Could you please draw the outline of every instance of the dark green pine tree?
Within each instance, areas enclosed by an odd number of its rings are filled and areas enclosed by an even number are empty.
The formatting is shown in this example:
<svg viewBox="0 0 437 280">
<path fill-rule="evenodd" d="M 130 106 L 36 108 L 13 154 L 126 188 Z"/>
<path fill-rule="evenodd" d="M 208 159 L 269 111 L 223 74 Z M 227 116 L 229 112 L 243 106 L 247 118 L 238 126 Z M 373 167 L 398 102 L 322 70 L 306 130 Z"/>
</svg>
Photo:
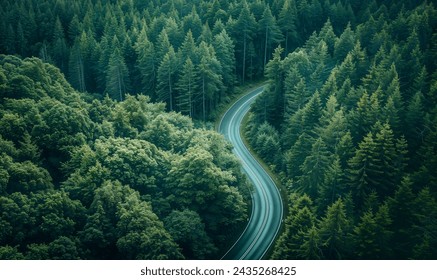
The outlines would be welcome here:
<svg viewBox="0 0 437 280">
<path fill-rule="evenodd" d="M 436 248 L 437 244 L 437 238 L 434 233 L 437 232 L 437 203 L 431 192 L 430 188 L 427 187 L 421 190 L 418 194 L 414 202 L 414 215 L 416 222 L 413 228 L 414 239 L 416 244 L 413 250 L 414 259 L 435 259 L 437 254 L 433 248 Z"/>
<path fill-rule="evenodd" d="M 185 62 L 183 67 L 179 75 L 178 83 L 177 81 L 176 86 L 178 91 L 178 95 L 176 99 L 176 103 L 178 110 L 182 113 L 192 117 L 194 116 L 195 94 L 198 92 L 196 80 L 197 81 L 195 66 L 192 62 L 190 58 L 188 57 Z"/>
<path fill-rule="evenodd" d="M 140 75 L 139 79 L 141 82 L 142 90 L 144 93 L 153 97 L 155 93 L 157 80 L 158 64 L 154 45 L 148 38 L 147 32 L 145 28 L 143 28 L 140 33 L 137 41 L 134 46 L 137 56 L 137 62 L 136 66 Z"/>
<path fill-rule="evenodd" d="M 304 162 L 305 159 L 310 153 L 313 142 L 316 140 L 305 132 L 303 132 L 298 138 L 294 144 L 293 144 L 289 150 L 287 150 L 284 156 L 284 161 L 286 168 L 286 173 L 290 178 L 294 178 L 302 174 L 299 168 L 296 168 L 296 166 L 301 166 Z"/>
<path fill-rule="evenodd" d="M 321 239 L 321 248 L 324 256 L 328 259 L 344 259 L 349 257 L 350 253 L 350 234 L 352 230 L 352 223 L 351 218 L 347 216 L 345 204 L 341 198 L 328 207 L 325 215 L 319 223 L 319 235 Z"/>
<path fill-rule="evenodd" d="M 234 50 L 235 46 L 232 40 L 224 28 L 219 34 L 215 35 L 212 44 L 216 52 L 216 56 L 222 67 L 222 72 L 223 84 L 226 85 L 226 92 L 228 93 L 232 92 L 235 84 L 235 76 L 236 64 Z"/>
<path fill-rule="evenodd" d="M 171 44 L 169 40 L 168 34 L 165 28 L 159 33 L 159 34 L 157 41 L 155 45 L 156 59 L 158 62 L 162 62 L 166 54 L 169 53 L 171 48 L 173 49 L 173 52 L 175 52 L 174 48 Z"/>
<path fill-rule="evenodd" d="M 361 208 L 367 196 L 375 187 L 375 181 L 383 175 L 383 170 L 380 170 L 381 164 L 380 159 L 376 153 L 377 149 L 373 134 L 370 133 L 364 137 L 363 141 L 359 143 L 359 146 L 354 155 L 348 162 L 349 167 L 346 172 L 350 184 L 353 189 L 352 195 L 353 194 L 356 207 Z"/>
<path fill-rule="evenodd" d="M 53 34 L 52 49 L 52 56 L 56 65 L 58 66 L 63 73 L 67 73 L 68 61 L 68 49 L 63 28 L 60 20 L 59 17 L 56 20 L 56 21 Z"/>
<path fill-rule="evenodd" d="M 277 25 L 276 19 L 272 14 L 269 5 L 267 5 L 259 22 L 259 27 L 263 32 L 264 36 L 264 53 L 263 68 L 265 68 L 271 52 L 271 48 L 278 44 L 283 38 L 281 31 Z"/>
<path fill-rule="evenodd" d="M 324 213 L 329 205 L 333 204 L 337 200 L 344 194 L 345 190 L 345 183 L 344 174 L 339 157 L 335 155 L 329 165 L 324 175 L 324 180 L 319 189 L 317 190 L 319 191 L 316 199 L 318 211 L 320 213 Z"/>
<path fill-rule="evenodd" d="M 363 259 L 386 259 L 392 257 L 391 241 L 392 233 L 390 230 L 391 218 L 390 220 L 387 204 L 382 204 L 377 212 L 368 211 L 363 213 L 357 226 L 355 227 L 353 236 L 356 258 Z"/>
<path fill-rule="evenodd" d="M 412 241 L 412 237 L 413 233 L 412 228 L 415 221 L 414 212 L 414 205 L 415 195 L 413 194 L 412 187 L 413 183 L 408 175 L 407 175 L 397 189 L 393 197 L 388 199 L 389 214 L 392 221 L 391 229 L 394 233 L 393 238 L 393 242 L 398 245 L 394 249 L 394 255 L 399 259 L 406 259 L 410 257 L 414 245 L 414 241 Z"/>
<path fill-rule="evenodd" d="M 78 17 L 78 15 L 74 15 L 72 19 L 69 24 L 68 29 L 68 38 L 70 43 L 72 43 L 76 40 L 77 36 L 78 38 L 83 31 L 83 28 L 81 23 Z"/>
<path fill-rule="evenodd" d="M 403 129 L 409 145 L 412 150 L 416 150 L 420 145 L 422 141 L 425 130 L 425 120 L 424 97 L 421 92 L 417 92 L 412 98 L 409 103 L 407 107 L 405 119 L 406 126 Z"/>
<path fill-rule="evenodd" d="M 298 32 L 296 24 L 297 19 L 297 15 L 296 4 L 295 0 L 285 0 L 282 8 L 279 14 L 278 23 L 279 27 L 285 36 L 285 54 L 288 54 L 292 48 L 298 44 Z"/>
<path fill-rule="evenodd" d="M 314 129 L 318 126 L 321 115 L 321 110 L 320 97 L 317 91 L 311 98 L 307 104 L 303 108 L 299 110 L 288 120 L 289 124 L 285 129 L 283 137 L 283 143 L 285 148 L 289 148 L 294 145 L 298 138 L 305 132 L 306 136 L 315 138 L 316 130 Z"/>
<path fill-rule="evenodd" d="M 306 158 L 300 168 L 302 174 L 297 181 L 297 185 L 301 190 L 310 195 L 310 197 L 315 198 L 320 190 L 323 184 L 325 179 L 325 175 L 329 169 L 331 155 L 328 150 L 322 139 L 323 138 L 318 138 L 312 146 L 310 154 Z"/>
<path fill-rule="evenodd" d="M 296 68 L 292 68 L 288 74 L 286 75 L 284 87 L 285 89 L 284 114 L 284 118 L 287 118 L 297 111 L 304 107 L 310 97 L 307 88 L 305 79 L 301 77 L 301 76 Z"/>
<path fill-rule="evenodd" d="M 178 62 L 177 57 L 174 51 L 173 47 L 170 46 L 170 50 L 164 56 L 159 66 L 157 74 L 157 100 L 162 102 L 166 102 L 169 110 L 171 111 L 174 109 L 175 87 L 176 79 L 176 75 L 178 68 Z"/>
<path fill-rule="evenodd" d="M 271 59 L 266 66 L 265 71 L 265 75 L 269 80 L 269 84 L 267 88 L 265 93 L 266 97 L 263 110 L 265 114 L 268 121 L 273 124 L 280 124 L 284 116 L 284 108 L 285 103 L 284 98 L 284 73 L 283 64 L 281 59 L 281 55 L 284 50 L 280 47 L 275 49 L 272 61 Z"/>
<path fill-rule="evenodd" d="M 108 95 L 115 99 L 122 101 L 124 96 L 130 89 L 130 81 L 128 69 L 124 61 L 121 51 L 117 48 L 115 48 L 109 60 L 107 72 L 106 85 L 106 91 Z"/>
<path fill-rule="evenodd" d="M 328 53 L 332 56 L 334 52 L 334 49 L 335 43 L 337 40 L 338 39 L 334 32 L 332 24 L 330 20 L 331 19 L 328 19 L 323 26 L 319 33 L 319 37 L 327 44 L 328 49 Z"/>
<path fill-rule="evenodd" d="M 308 230 L 305 234 L 303 238 L 303 242 L 300 247 L 300 248 L 296 250 L 296 255 L 298 259 L 311 260 L 317 260 L 322 259 L 324 258 L 323 253 L 321 249 L 321 243 L 319 234 L 319 230 L 314 226 Z"/>
<path fill-rule="evenodd" d="M 186 34 L 191 30 L 194 39 L 195 38 L 199 38 L 202 33 L 202 21 L 200 18 L 195 5 L 193 5 L 192 8 L 191 12 L 182 19 L 182 28 L 184 32 L 184 34 Z"/>
<path fill-rule="evenodd" d="M 197 66 L 198 88 L 200 94 L 201 102 L 202 114 L 202 118 L 205 122 L 207 114 L 213 109 L 214 109 L 219 98 L 218 96 L 223 86 L 222 78 L 221 73 L 221 64 L 217 59 L 215 53 L 214 48 L 203 41 L 199 46 L 200 63 Z"/>
<path fill-rule="evenodd" d="M 350 23 L 349 23 L 342 33 L 339 38 L 336 42 L 334 48 L 334 58 L 338 61 L 343 61 L 344 59 L 350 51 L 354 48 L 355 44 L 355 36 L 353 31 L 352 31 Z"/>
<path fill-rule="evenodd" d="M 69 81 L 74 88 L 81 92 L 86 92 L 85 73 L 85 65 L 84 56 L 80 40 L 79 41 L 79 37 L 75 42 L 70 52 L 69 63 Z"/>
<path fill-rule="evenodd" d="M 198 48 L 196 44 L 192 33 L 189 29 L 185 36 L 185 38 L 180 49 L 179 50 L 179 54 L 181 61 L 185 61 L 188 57 L 195 65 L 198 61 Z"/>
<path fill-rule="evenodd" d="M 252 39 L 252 37 L 256 28 L 256 21 L 254 15 L 252 14 L 246 1 L 243 2 L 243 7 L 237 20 L 234 27 L 236 34 L 241 34 L 241 36 L 237 36 L 238 40 L 237 40 L 239 48 L 242 53 L 242 57 L 239 57 L 239 65 L 242 65 L 241 74 L 242 83 L 244 84 L 246 75 L 246 67 L 248 46 Z"/>
<path fill-rule="evenodd" d="M 305 194 L 301 196 L 299 195 L 293 194 L 289 197 L 292 204 L 289 209 L 289 215 L 285 221 L 285 229 L 279 238 L 275 246 L 272 257 L 274 259 L 292 259 L 309 258 L 309 254 L 314 249 L 302 247 L 302 244 L 305 244 L 305 241 L 308 241 L 308 232 L 312 230 L 315 226 L 315 216 L 313 210 L 312 201 L 310 197 Z M 310 241 L 314 243 L 314 240 Z M 308 249 L 312 250 L 308 252 Z M 318 238 L 313 236 L 313 238 Z"/>
<path fill-rule="evenodd" d="M 372 163 L 373 167 L 379 169 L 379 173 L 375 174 L 371 173 L 370 176 L 372 176 L 371 180 L 373 187 L 382 198 L 393 193 L 396 187 L 400 181 L 395 181 L 399 174 L 403 174 L 403 170 L 397 170 L 397 167 L 403 167 L 401 166 L 396 166 L 396 158 L 398 155 L 405 154 L 406 150 L 398 151 L 396 149 L 394 136 L 389 124 L 385 123 L 381 128 L 380 131 L 376 133 L 374 140 L 375 146 L 375 155 L 377 158 Z"/>
</svg>

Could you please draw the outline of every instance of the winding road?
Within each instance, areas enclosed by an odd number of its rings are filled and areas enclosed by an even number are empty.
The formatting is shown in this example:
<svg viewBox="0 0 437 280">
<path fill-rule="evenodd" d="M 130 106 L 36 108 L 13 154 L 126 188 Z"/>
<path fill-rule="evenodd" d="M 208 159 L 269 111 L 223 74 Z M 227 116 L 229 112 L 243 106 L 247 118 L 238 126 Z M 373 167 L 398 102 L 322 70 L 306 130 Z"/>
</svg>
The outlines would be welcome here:
<svg viewBox="0 0 437 280">
<path fill-rule="evenodd" d="M 280 194 L 273 180 L 258 162 L 251 154 L 243 142 L 240 135 L 240 127 L 243 119 L 256 97 L 264 90 L 264 85 L 249 92 L 241 98 L 233 105 L 227 111 L 222 118 L 218 130 L 234 145 L 234 152 L 241 161 L 244 170 L 253 184 L 254 188 L 252 195 L 252 214 L 244 231 L 236 242 L 221 259 L 237 259 L 253 260 L 262 259 L 272 244 L 280 228 L 283 215 L 283 207 Z"/>
</svg>

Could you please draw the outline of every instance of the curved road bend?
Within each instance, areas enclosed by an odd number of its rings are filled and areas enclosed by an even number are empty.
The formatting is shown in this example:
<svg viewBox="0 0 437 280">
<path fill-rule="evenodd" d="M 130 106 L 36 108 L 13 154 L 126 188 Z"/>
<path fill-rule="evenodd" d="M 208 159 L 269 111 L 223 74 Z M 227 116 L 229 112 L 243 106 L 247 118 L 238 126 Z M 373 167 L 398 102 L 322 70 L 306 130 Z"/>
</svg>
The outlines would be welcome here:
<svg viewBox="0 0 437 280">
<path fill-rule="evenodd" d="M 240 126 L 243 119 L 256 97 L 264 90 L 264 85 L 251 91 L 236 102 L 223 116 L 219 126 L 219 132 L 223 134 L 234 146 L 234 152 L 241 161 L 244 170 L 253 184 L 254 188 L 252 195 L 252 214 L 247 225 L 245 230 L 236 242 L 221 259 L 242 259 L 251 260 L 262 259 L 272 244 L 279 230 L 281 224 L 283 213 L 283 207 L 280 194 L 273 180 L 251 154 L 243 142 L 240 135 Z"/>
</svg>

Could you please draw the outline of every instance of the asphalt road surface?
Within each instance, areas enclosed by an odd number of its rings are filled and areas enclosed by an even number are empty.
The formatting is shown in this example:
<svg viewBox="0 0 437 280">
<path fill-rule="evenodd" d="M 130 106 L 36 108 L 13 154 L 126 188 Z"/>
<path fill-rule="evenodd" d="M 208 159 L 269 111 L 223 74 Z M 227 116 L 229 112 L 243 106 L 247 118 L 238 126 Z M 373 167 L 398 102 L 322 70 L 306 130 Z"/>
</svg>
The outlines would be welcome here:
<svg viewBox="0 0 437 280">
<path fill-rule="evenodd" d="M 244 171 L 246 172 L 254 187 L 252 195 L 252 214 L 244 231 L 236 242 L 221 259 L 236 259 L 253 260 L 262 259 L 274 241 L 280 227 L 283 215 L 283 207 L 280 194 L 273 180 L 258 162 L 251 154 L 243 142 L 240 135 L 240 129 L 241 123 L 245 115 L 249 110 L 251 105 L 258 95 L 264 90 L 264 85 L 249 92 L 237 101 L 223 116 L 219 126 L 219 132 L 223 134 L 234 146 L 234 152 L 241 161 Z"/>
</svg>

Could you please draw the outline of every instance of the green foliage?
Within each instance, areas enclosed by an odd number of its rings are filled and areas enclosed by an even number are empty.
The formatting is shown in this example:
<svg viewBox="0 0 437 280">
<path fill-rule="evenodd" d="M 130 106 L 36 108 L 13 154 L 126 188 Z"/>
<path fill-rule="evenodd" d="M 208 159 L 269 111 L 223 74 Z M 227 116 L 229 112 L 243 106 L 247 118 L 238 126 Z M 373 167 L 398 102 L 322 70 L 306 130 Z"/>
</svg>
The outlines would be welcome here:
<svg viewBox="0 0 437 280">
<path fill-rule="evenodd" d="M 180 210 L 174 210 L 165 218 L 164 223 L 169 232 L 181 248 L 185 256 L 189 259 L 207 259 L 212 256 L 217 249 L 212 243 L 205 231 L 205 226 L 197 212 L 189 210 L 178 211 Z"/>
<path fill-rule="evenodd" d="M 435 85 L 435 66 L 426 61 L 435 48 L 422 43 L 432 41 L 434 37 L 430 31 L 431 21 L 435 21 L 435 7 L 426 3 L 407 4 L 403 1 L 383 3 L 349 4 L 339 1 L 283 1 L 278 23 L 284 32 L 287 47 L 294 23 L 298 30 L 296 40 L 305 32 L 308 39 L 303 46 L 293 51 L 286 47 L 285 55 L 276 52 L 266 66 L 265 75 L 270 81 L 263 95 L 255 102 L 248 120 L 247 135 L 252 146 L 265 161 L 274 164 L 282 181 L 287 183 L 289 190 L 310 196 L 315 203 L 315 219 L 321 221 L 302 233 L 298 247 L 291 240 L 297 236 L 290 227 L 291 221 L 287 219 L 284 233 L 279 239 L 272 256 L 276 258 L 326 258 L 330 259 L 349 258 L 353 259 L 430 258 L 435 234 L 434 223 L 430 219 L 434 214 L 435 191 L 428 192 L 428 187 L 435 187 L 437 182 L 433 170 L 437 169 L 435 151 L 436 136 Z M 414 203 L 419 195 L 429 214 L 423 216 Z M 271 149 L 265 147 L 268 138 L 263 127 L 275 127 L 270 133 L 277 141 L 269 141 Z M 321 27 L 313 17 L 319 14 L 321 19 L 327 13 L 330 19 Z M 298 19 L 283 18 L 286 10 L 291 16 L 295 11 Z M 322 29 L 310 28 L 316 24 Z M 268 17 L 257 22 L 264 22 Z"/>
<path fill-rule="evenodd" d="M 226 1 L 78 1 L 71 5 L 55 0 L 21 2 L 5 0 L 0 9 L 0 203 L 0 258 L 55 259 L 102 258 L 213 258 L 231 231 L 246 220 L 248 192 L 245 180 L 229 145 L 215 133 L 194 128 L 192 120 L 177 113 L 165 113 L 167 108 L 197 119 L 209 120 L 220 102 L 227 100 L 235 85 L 265 77 L 270 81 L 264 93 L 254 104 L 247 130 L 249 141 L 255 149 L 280 175 L 290 189 L 310 196 L 315 205 L 292 210 L 273 255 L 278 258 L 435 258 L 436 237 L 435 216 L 437 155 L 436 64 L 435 6 L 427 1 L 340 1 L 336 0 Z M 104 192 L 116 195 L 119 204 L 116 208 L 105 198 Z M 184 221 L 180 229 L 173 227 L 173 220 Z M 199 230 L 193 236 L 187 228 L 191 226 Z"/>
<path fill-rule="evenodd" d="M 126 95 L 122 101 L 113 101 L 108 96 L 100 101 L 74 91 L 55 68 L 36 59 L 21 59 L 10 56 L 1 56 L 0 64 L 7 93 L 13 93 L 1 99 L 0 112 L 0 229 L 0 254 L 3 259 L 156 259 L 216 258 L 219 247 L 232 231 L 246 221 L 248 208 L 245 201 L 249 196 L 245 178 L 229 144 L 215 132 L 195 128 L 192 120 L 178 113 L 166 113 L 164 103 L 150 103 L 150 98 L 144 95 Z M 36 87 L 22 89 L 11 86 L 15 76 L 22 76 Z M 186 213 L 189 217 L 184 231 L 173 219 L 183 222 Z M 211 45 L 205 46 L 205 54 L 214 54 Z M 113 62 L 113 55 L 109 59 L 109 67 Z M 200 80 L 194 76 L 193 84 Z M 106 81 L 112 81 L 109 74 Z"/>
</svg>

